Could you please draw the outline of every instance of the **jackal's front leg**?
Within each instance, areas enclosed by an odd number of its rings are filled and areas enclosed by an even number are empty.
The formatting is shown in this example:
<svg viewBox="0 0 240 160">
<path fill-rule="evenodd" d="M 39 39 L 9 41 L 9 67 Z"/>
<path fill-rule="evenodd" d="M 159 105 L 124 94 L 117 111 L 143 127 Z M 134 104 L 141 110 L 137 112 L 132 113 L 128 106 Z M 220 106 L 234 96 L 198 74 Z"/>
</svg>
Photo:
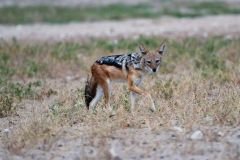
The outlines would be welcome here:
<svg viewBox="0 0 240 160">
<path fill-rule="evenodd" d="M 141 95 L 145 92 L 144 91 L 137 87 L 132 80 L 132 79 L 129 78 L 128 81 L 128 88 L 130 92 L 131 107 L 131 112 L 134 113 L 135 104 L 136 96 L 137 94 Z"/>
<path fill-rule="evenodd" d="M 130 94 L 131 102 L 131 109 L 132 113 L 135 106 L 135 98 L 136 94 L 143 95 L 145 97 L 149 98 L 151 103 L 151 107 L 152 111 L 156 111 L 156 108 L 153 100 L 151 96 L 148 92 L 144 91 L 135 85 L 131 79 L 129 79 L 128 82 L 128 87 L 131 92 Z"/>
<path fill-rule="evenodd" d="M 152 111 L 156 111 L 156 108 L 153 100 L 151 95 L 148 93 L 146 93 L 146 96 L 150 99 L 151 105 L 151 109 Z"/>
</svg>

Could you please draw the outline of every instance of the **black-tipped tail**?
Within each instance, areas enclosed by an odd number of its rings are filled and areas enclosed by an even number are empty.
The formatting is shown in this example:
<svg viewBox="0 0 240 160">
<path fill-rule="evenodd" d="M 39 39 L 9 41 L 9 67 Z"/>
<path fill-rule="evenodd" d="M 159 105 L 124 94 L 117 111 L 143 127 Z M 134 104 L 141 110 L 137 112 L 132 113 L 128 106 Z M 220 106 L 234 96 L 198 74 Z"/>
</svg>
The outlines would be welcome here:
<svg viewBox="0 0 240 160">
<path fill-rule="evenodd" d="M 90 80 L 88 75 L 88 77 L 85 85 L 84 95 L 85 97 L 85 103 L 88 110 L 89 108 L 89 106 L 94 97 L 95 97 L 96 93 L 96 84 L 92 76 Z"/>
</svg>

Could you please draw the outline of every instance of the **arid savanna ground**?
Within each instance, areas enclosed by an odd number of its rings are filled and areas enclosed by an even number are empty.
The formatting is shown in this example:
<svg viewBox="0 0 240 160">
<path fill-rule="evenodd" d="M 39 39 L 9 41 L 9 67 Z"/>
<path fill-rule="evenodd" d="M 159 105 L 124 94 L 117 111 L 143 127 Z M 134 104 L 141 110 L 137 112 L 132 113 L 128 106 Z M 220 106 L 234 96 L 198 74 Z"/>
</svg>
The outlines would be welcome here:
<svg viewBox="0 0 240 160">
<path fill-rule="evenodd" d="M 132 159 L 201 160 L 240 160 L 240 4 L 240 0 L 210 1 L 204 0 L 190 1 L 184 0 L 158 1 L 135 0 L 131 1 L 107 0 L 101 1 L 93 0 L 89 1 L 83 0 L 38 1 L 28 0 L 1 0 L 0 6 L 0 160 L 25 160 L 68 159 L 72 160 L 85 159 Z M 100 56 L 138 51 L 138 45 L 142 43 L 150 50 L 156 49 L 163 41 L 167 44 L 167 49 L 162 61 L 160 69 L 157 74 L 145 77 L 141 87 L 150 92 L 158 109 L 155 113 L 150 110 L 150 101 L 144 97 L 139 96 L 135 113 L 131 115 L 130 108 L 129 93 L 126 84 L 114 84 L 111 104 L 117 114 L 113 116 L 105 110 L 102 101 L 97 105 L 95 110 L 91 112 L 87 111 L 84 102 L 83 92 L 86 79 L 89 73 L 91 64 Z"/>
</svg>

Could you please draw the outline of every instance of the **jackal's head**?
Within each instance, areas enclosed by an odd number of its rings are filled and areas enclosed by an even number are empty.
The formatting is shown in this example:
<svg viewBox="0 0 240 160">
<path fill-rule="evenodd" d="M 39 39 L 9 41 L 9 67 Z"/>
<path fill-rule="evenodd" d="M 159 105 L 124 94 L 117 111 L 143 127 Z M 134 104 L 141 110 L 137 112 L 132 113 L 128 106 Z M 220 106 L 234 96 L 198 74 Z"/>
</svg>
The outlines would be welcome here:
<svg viewBox="0 0 240 160">
<path fill-rule="evenodd" d="M 162 57 L 164 53 L 165 48 L 165 44 L 163 43 L 162 43 L 159 48 L 155 51 L 149 51 L 141 44 L 139 47 L 140 50 L 143 56 L 141 60 L 141 64 L 142 68 L 143 69 L 149 73 L 154 73 L 158 71 L 161 61 Z"/>
</svg>

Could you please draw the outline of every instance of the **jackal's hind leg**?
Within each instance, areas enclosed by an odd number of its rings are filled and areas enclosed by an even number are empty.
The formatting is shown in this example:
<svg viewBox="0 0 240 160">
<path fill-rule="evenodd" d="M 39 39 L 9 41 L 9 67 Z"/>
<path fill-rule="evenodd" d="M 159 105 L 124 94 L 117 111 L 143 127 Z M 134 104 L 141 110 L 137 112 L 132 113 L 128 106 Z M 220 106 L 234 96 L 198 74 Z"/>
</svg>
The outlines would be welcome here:
<svg viewBox="0 0 240 160">
<path fill-rule="evenodd" d="M 98 101 L 99 101 L 103 94 L 103 88 L 102 87 L 98 85 L 96 90 L 96 94 L 93 100 L 91 101 L 89 107 L 90 105 L 90 109 L 94 109 Z"/>
<path fill-rule="evenodd" d="M 134 111 L 136 98 L 137 94 L 133 92 L 130 92 L 131 108 L 131 112 L 133 113 Z"/>
<path fill-rule="evenodd" d="M 112 111 L 112 108 L 111 108 L 109 100 L 110 100 L 110 90 L 111 86 L 110 85 L 110 81 L 108 80 L 106 80 L 102 85 L 104 95 L 105 101 L 105 107 L 110 111 Z"/>
</svg>

